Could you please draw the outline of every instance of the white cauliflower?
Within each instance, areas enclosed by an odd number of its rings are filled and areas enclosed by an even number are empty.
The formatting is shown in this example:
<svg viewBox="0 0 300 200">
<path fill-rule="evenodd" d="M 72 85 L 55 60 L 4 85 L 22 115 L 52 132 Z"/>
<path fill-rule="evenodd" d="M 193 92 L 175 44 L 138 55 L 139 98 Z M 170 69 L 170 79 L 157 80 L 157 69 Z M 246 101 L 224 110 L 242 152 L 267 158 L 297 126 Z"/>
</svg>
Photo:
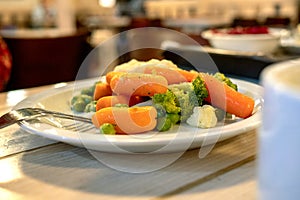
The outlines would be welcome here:
<svg viewBox="0 0 300 200">
<path fill-rule="evenodd" d="M 209 105 L 202 105 L 204 106 L 200 106 L 194 107 L 193 112 L 193 113 L 187 120 L 187 122 L 189 125 L 201 128 L 211 128 L 216 126 L 217 122 L 217 118 L 215 112 L 215 108 Z"/>
</svg>

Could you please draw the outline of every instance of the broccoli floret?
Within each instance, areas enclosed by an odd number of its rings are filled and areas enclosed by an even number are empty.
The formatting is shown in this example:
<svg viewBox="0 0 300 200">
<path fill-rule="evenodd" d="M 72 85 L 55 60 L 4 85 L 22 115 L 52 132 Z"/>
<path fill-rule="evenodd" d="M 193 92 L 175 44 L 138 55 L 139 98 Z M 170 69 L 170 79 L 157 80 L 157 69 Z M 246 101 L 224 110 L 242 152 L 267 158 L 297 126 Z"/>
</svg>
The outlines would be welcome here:
<svg viewBox="0 0 300 200">
<path fill-rule="evenodd" d="M 204 81 L 199 77 L 201 76 L 199 76 L 195 79 L 194 79 L 192 83 L 194 92 L 196 96 L 198 101 L 198 105 L 201 106 L 203 105 L 203 102 L 206 97 L 208 97 L 208 90 L 206 89 Z"/>
<path fill-rule="evenodd" d="M 224 82 L 225 83 L 230 87 L 237 91 L 238 89 L 237 85 L 235 84 L 227 77 L 222 73 L 218 72 L 216 72 L 213 76 L 220 81 Z"/>
<path fill-rule="evenodd" d="M 165 110 L 168 113 L 179 113 L 181 109 L 180 108 L 180 107 L 176 105 L 176 96 L 169 90 L 167 90 L 167 92 L 163 94 L 155 94 L 152 98 L 152 102 L 153 100 L 154 105 L 157 104 L 161 105 Z"/>
<path fill-rule="evenodd" d="M 197 106 L 198 106 L 198 100 L 191 83 L 183 83 L 179 84 L 175 84 L 169 87 L 171 91 L 175 94 L 177 100 L 177 104 L 180 108 L 181 106 L 181 113 L 180 111 L 181 117 L 180 121 L 185 122 L 192 112 L 194 107 Z"/>
<path fill-rule="evenodd" d="M 152 100 L 157 111 L 157 123 L 158 121 L 156 128 L 160 131 L 166 131 L 170 129 L 173 125 L 177 123 L 180 117 L 179 116 L 181 109 L 178 105 L 177 101 L 178 101 L 176 96 L 171 90 L 167 90 L 167 92 L 163 94 L 155 94 L 152 98 Z"/>
<path fill-rule="evenodd" d="M 113 125 L 109 123 L 105 123 L 101 125 L 100 128 L 100 133 L 105 134 L 111 135 L 115 135 L 116 133 L 116 131 Z"/>
</svg>

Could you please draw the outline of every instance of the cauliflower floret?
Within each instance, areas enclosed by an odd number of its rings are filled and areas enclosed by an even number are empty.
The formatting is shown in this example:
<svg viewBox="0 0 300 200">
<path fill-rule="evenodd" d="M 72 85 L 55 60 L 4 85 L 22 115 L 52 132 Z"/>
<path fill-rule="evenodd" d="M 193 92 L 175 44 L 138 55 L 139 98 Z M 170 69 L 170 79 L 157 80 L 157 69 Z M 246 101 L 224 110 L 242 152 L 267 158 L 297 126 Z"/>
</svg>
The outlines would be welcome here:
<svg viewBox="0 0 300 200">
<path fill-rule="evenodd" d="M 193 113 L 187 120 L 187 122 L 189 125 L 201 128 L 211 128 L 216 126 L 217 122 L 217 118 L 215 113 L 215 109 L 212 106 L 208 105 L 202 105 L 204 106 L 200 106 L 194 107 L 193 112 Z"/>
</svg>

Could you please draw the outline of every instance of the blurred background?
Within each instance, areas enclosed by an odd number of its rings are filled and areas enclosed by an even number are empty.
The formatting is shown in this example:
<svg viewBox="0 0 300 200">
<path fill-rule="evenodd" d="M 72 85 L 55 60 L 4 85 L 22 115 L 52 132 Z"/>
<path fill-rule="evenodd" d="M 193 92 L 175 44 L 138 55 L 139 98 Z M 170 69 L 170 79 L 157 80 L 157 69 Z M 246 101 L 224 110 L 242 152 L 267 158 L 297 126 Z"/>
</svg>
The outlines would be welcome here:
<svg viewBox="0 0 300 200">
<path fill-rule="evenodd" d="M 299 12 L 300 4 L 298 0 L 190 0 L 0 0 L 0 35 L 6 44 L 12 59 L 9 80 L 3 90 L 10 90 L 31 87 L 65 81 L 71 81 L 75 79 L 78 70 L 87 55 L 91 52 L 93 48 L 120 32 L 140 27 L 163 27 L 179 31 L 188 35 L 202 45 L 209 45 L 207 41 L 201 37 L 201 32 L 210 28 L 222 27 L 266 25 L 271 27 L 284 28 L 290 30 L 296 28 L 299 22 Z M 100 69 L 103 56 L 117 53 L 118 44 L 107 52 L 98 54 L 95 63 L 90 63 L 90 68 L 80 74 L 80 78 L 94 77 Z M 141 52 L 136 52 L 125 55 L 117 59 L 114 64 L 121 63 L 133 58 L 144 60 L 152 58 L 164 58 L 160 51 L 148 51 L 147 53 Z M 122 44 L 128 43 L 127 38 L 123 38 Z"/>
</svg>

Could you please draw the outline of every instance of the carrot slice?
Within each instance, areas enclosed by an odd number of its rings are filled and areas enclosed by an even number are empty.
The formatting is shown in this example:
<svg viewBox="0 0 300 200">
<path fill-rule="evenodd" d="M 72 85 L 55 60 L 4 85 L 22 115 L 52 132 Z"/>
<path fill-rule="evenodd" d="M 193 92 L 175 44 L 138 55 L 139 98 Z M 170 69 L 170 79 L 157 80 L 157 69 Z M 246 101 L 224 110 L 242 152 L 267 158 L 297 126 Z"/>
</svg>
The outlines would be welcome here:
<svg viewBox="0 0 300 200">
<path fill-rule="evenodd" d="M 111 80 L 114 76 L 119 76 L 126 73 L 124 72 L 110 71 L 112 72 L 108 72 L 106 75 L 106 80 L 107 84 L 111 85 L 110 84 Z"/>
<path fill-rule="evenodd" d="M 152 96 L 157 93 L 165 93 L 167 90 L 168 83 L 166 79 L 162 76 L 149 74 L 135 73 L 126 73 L 119 76 L 115 76 L 111 79 L 110 84 L 111 89 L 114 93 L 129 96 Z"/>
<path fill-rule="evenodd" d="M 120 134 L 134 134 L 141 133 L 152 130 L 156 127 L 156 122 L 157 124 L 156 118 L 157 114 L 156 109 L 152 106 L 144 106 L 142 107 L 132 107 L 128 108 L 110 107 L 104 108 L 97 111 L 92 117 L 92 121 L 94 125 L 98 128 L 105 123 L 109 123 L 114 125 L 117 133 Z"/>
<path fill-rule="evenodd" d="M 101 82 L 100 82 L 96 84 L 93 97 L 95 101 L 96 100 L 97 100 L 101 98 L 102 97 L 112 95 L 112 91 L 109 84 Z"/>
<path fill-rule="evenodd" d="M 229 113 L 236 115 L 237 117 L 244 118 L 250 117 L 253 111 L 255 102 L 252 98 L 245 95 L 233 89 L 224 83 L 218 80 L 212 76 L 208 74 L 202 73 L 199 74 L 204 81 L 209 94 L 207 98 L 205 100 L 209 102 L 212 105 L 220 108 L 224 110 Z"/>
</svg>

